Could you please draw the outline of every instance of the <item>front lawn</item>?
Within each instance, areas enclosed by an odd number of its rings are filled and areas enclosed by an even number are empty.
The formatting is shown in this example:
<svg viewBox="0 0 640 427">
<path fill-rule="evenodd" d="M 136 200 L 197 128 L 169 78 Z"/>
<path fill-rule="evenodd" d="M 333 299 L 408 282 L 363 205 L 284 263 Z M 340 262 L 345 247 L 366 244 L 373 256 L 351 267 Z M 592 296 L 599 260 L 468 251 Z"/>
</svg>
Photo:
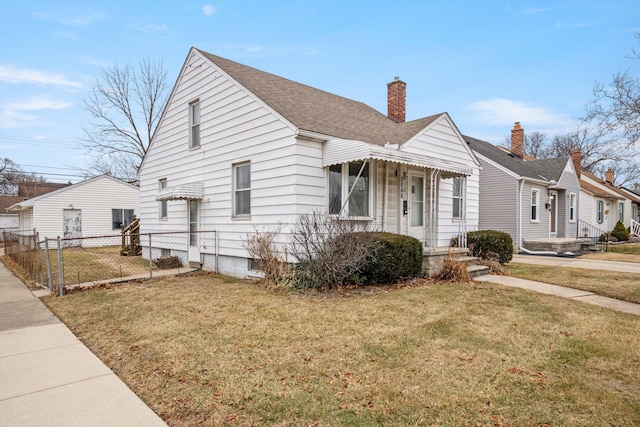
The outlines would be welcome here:
<svg viewBox="0 0 640 427">
<path fill-rule="evenodd" d="M 418 287 L 370 288 L 350 294 L 276 294 L 254 284 L 206 274 L 122 285 L 43 299 L 59 318 L 171 426 L 214 425 L 340 426 L 405 425 L 446 426 L 640 426 L 640 318 L 583 303 L 492 284 L 439 285 L 424 281 Z"/>
<path fill-rule="evenodd" d="M 596 252 L 583 255 L 580 258 L 596 259 L 600 260 L 630 262 L 640 263 L 640 243 L 626 243 L 622 244 L 612 244 L 608 246 L 607 252 Z"/>
</svg>

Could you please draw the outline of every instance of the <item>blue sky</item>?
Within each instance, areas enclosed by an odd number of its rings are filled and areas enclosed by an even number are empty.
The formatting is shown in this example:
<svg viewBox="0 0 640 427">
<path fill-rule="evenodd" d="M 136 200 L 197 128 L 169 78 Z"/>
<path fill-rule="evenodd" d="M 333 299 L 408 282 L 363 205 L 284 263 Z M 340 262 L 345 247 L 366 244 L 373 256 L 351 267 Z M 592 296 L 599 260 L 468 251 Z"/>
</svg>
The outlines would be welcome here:
<svg viewBox="0 0 640 427">
<path fill-rule="evenodd" d="M 386 114 L 386 84 L 398 76 L 407 83 L 407 121 L 447 110 L 462 133 L 501 144 L 516 121 L 520 121 L 527 132 L 540 131 L 552 134 L 571 131 L 591 96 L 594 81 L 609 82 L 613 73 L 629 69 L 637 75 L 640 63 L 627 58 L 632 49 L 640 47 L 633 34 L 640 31 L 640 6 L 636 0 L 586 1 L 324 1 L 231 1 L 119 1 L 20 0 L 0 2 L 0 157 L 9 157 L 27 170 L 41 173 L 54 181 L 79 180 L 77 169 L 86 166 L 85 154 L 76 144 L 90 118 L 81 106 L 104 67 L 126 63 L 135 65 L 144 57 L 163 62 L 173 84 L 191 46 L 327 91 L 365 103 Z"/>
</svg>

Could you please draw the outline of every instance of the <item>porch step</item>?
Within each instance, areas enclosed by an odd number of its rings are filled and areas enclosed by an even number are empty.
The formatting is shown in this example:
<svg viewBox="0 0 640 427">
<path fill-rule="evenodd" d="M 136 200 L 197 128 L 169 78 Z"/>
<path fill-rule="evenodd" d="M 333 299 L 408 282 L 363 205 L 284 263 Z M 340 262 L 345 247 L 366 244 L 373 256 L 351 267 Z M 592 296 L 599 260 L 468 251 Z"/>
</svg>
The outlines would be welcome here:
<svg viewBox="0 0 640 427">
<path fill-rule="evenodd" d="M 478 261 L 478 257 L 468 256 L 462 256 L 456 259 L 459 260 L 457 261 L 470 265 Z"/>
<path fill-rule="evenodd" d="M 489 268 L 488 266 L 480 265 L 469 265 L 467 268 L 470 277 L 473 278 L 481 276 L 486 275 L 489 273 Z"/>
</svg>

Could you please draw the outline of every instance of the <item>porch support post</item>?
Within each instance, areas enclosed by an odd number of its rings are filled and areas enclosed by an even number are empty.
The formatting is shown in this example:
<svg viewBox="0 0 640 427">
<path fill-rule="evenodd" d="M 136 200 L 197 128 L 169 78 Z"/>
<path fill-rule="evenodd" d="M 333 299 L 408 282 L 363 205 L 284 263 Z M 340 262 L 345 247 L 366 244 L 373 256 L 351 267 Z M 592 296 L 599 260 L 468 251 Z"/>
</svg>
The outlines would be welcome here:
<svg viewBox="0 0 640 427">
<path fill-rule="evenodd" d="M 427 182 L 427 170 L 423 168 L 423 192 L 422 196 L 423 206 L 422 216 L 423 216 L 422 220 L 423 226 L 423 244 L 427 242 L 427 222 L 425 221 L 425 217 L 428 213 L 427 206 L 427 192 L 426 188 Z"/>
<path fill-rule="evenodd" d="M 387 160 L 385 163 L 384 182 L 383 193 L 384 191 L 383 198 L 383 209 L 382 216 L 383 214 L 382 227 L 382 231 L 385 232 L 387 231 L 388 211 L 388 202 L 389 180 L 389 163 Z"/>
<path fill-rule="evenodd" d="M 432 170 L 430 178 L 430 188 L 429 211 L 429 237 L 428 246 L 433 249 L 436 245 L 437 233 L 436 227 L 437 227 L 438 190 L 437 185 L 439 174 L 439 170 Z"/>
</svg>

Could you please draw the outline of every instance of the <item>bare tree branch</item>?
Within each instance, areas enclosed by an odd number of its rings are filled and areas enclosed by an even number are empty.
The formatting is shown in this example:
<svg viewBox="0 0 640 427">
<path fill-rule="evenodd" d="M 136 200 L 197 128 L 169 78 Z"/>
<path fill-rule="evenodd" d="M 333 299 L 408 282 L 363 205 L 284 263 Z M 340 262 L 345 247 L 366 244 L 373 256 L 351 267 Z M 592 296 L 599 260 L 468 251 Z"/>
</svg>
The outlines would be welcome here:
<svg viewBox="0 0 640 427">
<path fill-rule="evenodd" d="M 129 180 L 135 180 L 138 168 L 147 150 L 168 95 L 167 73 L 162 63 L 155 63 L 143 58 L 137 68 L 127 65 L 117 65 L 103 69 L 101 77 L 92 89 L 91 93 L 84 101 L 83 107 L 93 118 L 84 128 L 85 136 L 81 143 L 93 160 L 88 169 L 98 174 L 107 173 Z"/>
</svg>

